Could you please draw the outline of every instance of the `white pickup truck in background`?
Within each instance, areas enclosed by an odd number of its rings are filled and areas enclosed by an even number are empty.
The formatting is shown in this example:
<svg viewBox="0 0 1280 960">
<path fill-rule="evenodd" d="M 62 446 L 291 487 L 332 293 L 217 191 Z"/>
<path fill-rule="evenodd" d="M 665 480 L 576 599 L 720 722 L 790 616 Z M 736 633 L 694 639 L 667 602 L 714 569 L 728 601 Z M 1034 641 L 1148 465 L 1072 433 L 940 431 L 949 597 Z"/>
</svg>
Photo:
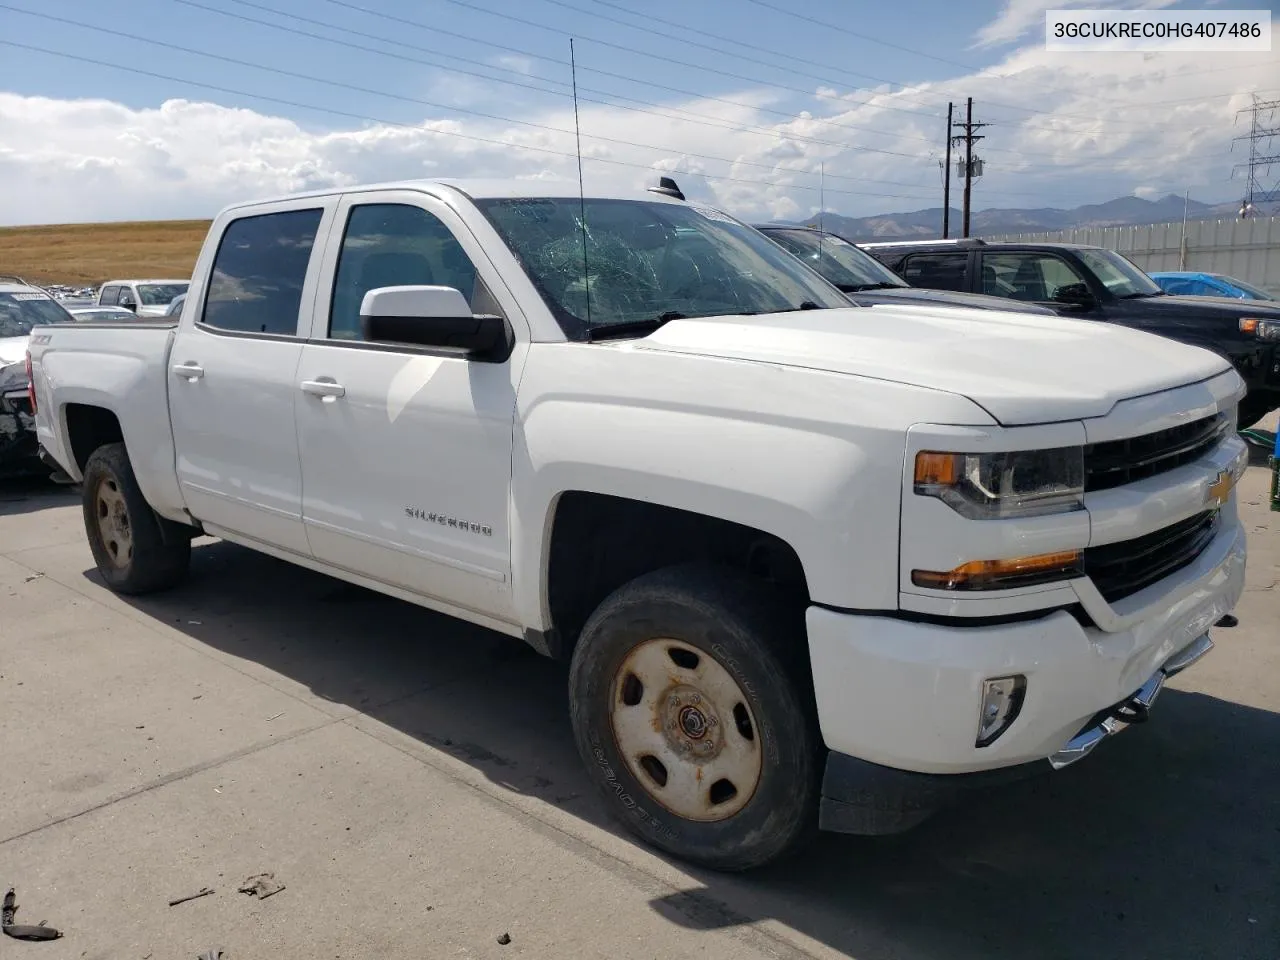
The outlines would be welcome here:
<svg viewBox="0 0 1280 960">
<path fill-rule="evenodd" d="M 87 537 L 105 583 L 125 594 L 170 588 L 185 576 L 194 536 L 215 536 L 524 639 L 546 655 L 570 659 L 570 713 L 581 755 L 611 808 L 631 829 L 665 851 L 717 869 L 747 869 L 795 849 L 818 828 L 869 834 L 904 830 L 965 791 L 1068 765 L 1147 711 L 1164 681 L 1210 649 L 1209 629 L 1233 608 L 1242 590 L 1246 546 L 1232 490 L 1248 456 L 1233 427 L 1243 382 L 1222 357 L 1123 327 L 1055 317 L 918 305 L 858 307 L 768 238 L 717 210 L 661 195 L 587 196 L 530 182 L 418 181 L 315 193 L 225 209 L 212 224 L 178 321 L 37 327 L 30 344 L 39 444 L 82 488 Z"/>
</svg>

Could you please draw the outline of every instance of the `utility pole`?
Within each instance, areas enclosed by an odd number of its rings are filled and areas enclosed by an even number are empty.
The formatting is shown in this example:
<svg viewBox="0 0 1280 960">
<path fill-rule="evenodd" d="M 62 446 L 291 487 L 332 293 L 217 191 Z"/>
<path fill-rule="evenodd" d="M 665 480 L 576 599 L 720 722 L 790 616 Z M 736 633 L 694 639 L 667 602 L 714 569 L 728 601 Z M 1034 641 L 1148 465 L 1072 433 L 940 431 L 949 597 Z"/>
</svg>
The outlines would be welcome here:
<svg viewBox="0 0 1280 960">
<path fill-rule="evenodd" d="M 1280 177 L 1267 188 L 1262 181 L 1269 175 L 1271 164 L 1280 164 L 1280 154 L 1273 152 L 1272 138 L 1280 136 L 1280 127 L 1263 125 L 1262 114 L 1267 113 L 1266 123 L 1273 124 L 1275 111 L 1280 107 L 1280 100 L 1262 101 L 1253 93 L 1251 107 L 1237 112 L 1237 116 L 1246 112 L 1251 114 L 1250 134 L 1234 138 L 1235 141 L 1249 140 L 1249 160 L 1244 164 L 1237 164 L 1233 169 L 1233 177 L 1236 169 L 1243 167 L 1247 168 L 1245 190 L 1239 215 L 1243 219 L 1254 215 L 1256 203 L 1280 203 Z"/>
<path fill-rule="evenodd" d="M 975 175 L 981 176 L 982 159 L 973 155 L 973 146 L 976 141 L 986 138 L 981 135 L 976 135 L 975 131 L 990 124 L 984 123 L 975 123 L 972 118 L 973 98 L 968 97 L 966 107 L 966 120 L 962 123 L 957 123 L 952 126 L 962 128 L 964 133 L 953 138 L 956 143 L 963 141 L 965 145 L 964 173 L 965 177 L 963 200 L 963 237 L 967 238 L 970 234 L 971 194 L 972 182 Z"/>
<path fill-rule="evenodd" d="M 944 198 L 942 228 L 942 239 L 949 239 L 950 190 L 952 134 L 953 122 L 953 103 L 949 102 L 948 107 L 946 134 L 946 149 L 944 165 Z"/>
</svg>

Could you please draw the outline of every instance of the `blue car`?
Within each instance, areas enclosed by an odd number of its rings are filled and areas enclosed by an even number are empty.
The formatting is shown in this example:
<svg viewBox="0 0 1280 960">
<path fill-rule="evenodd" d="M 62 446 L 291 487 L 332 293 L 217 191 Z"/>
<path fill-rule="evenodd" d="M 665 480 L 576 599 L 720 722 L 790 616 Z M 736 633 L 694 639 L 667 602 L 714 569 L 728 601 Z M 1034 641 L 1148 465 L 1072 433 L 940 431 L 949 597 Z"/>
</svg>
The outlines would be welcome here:
<svg viewBox="0 0 1280 960">
<path fill-rule="evenodd" d="M 1168 294 L 1177 295 L 1206 296 L 1251 300 L 1280 301 L 1277 295 L 1232 277 L 1221 274 L 1204 272 L 1175 272 L 1150 272 L 1150 277 Z"/>
</svg>

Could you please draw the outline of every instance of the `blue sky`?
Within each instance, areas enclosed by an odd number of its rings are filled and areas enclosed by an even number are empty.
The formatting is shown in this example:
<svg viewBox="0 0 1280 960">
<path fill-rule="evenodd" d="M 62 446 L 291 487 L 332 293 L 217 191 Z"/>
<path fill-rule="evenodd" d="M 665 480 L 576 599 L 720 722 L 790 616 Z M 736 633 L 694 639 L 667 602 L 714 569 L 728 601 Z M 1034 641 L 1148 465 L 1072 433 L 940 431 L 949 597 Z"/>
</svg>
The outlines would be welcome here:
<svg viewBox="0 0 1280 960">
<path fill-rule="evenodd" d="M 820 0 L 796 7 L 784 0 L 357 0 L 24 0 L 0 0 L 0 39 L 118 65 L 139 73 L 9 46 L 0 51 L 0 176 L 25 187 L 0 198 L 0 223 L 209 214 L 231 199 L 331 183 L 430 175 L 566 176 L 573 118 L 568 92 L 568 37 L 575 36 L 589 181 L 647 182 L 656 168 L 672 169 L 689 189 L 752 216 L 800 216 L 816 208 L 821 178 L 827 208 L 853 216 L 938 205 L 946 102 L 973 95 L 977 119 L 992 123 L 981 151 L 988 173 L 978 185 L 976 206 L 1069 206 L 1129 193 L 1150 197 L 1186 189 L 1207 202 L 1235 198 L 1240 184 L 1230 180 L 1235 113 L 1254 89 L 1280 97 L 1280 62 L 1275 55 L 1045 54 L 1042 11 L 1072 0 L 899 0 L 893 3 Z M 1158 0 L 1105 5 L 1205 7 Z"/>
</svg>

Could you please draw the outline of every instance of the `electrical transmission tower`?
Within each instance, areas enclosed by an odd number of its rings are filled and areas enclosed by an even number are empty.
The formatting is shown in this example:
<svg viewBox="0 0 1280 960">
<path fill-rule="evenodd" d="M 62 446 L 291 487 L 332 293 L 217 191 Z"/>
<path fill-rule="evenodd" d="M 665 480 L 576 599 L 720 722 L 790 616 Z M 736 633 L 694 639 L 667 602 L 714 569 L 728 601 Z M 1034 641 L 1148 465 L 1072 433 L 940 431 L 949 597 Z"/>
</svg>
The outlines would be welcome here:
<svg viewBox="0 0 1280 960">
<path fill-rule="evenodd" d="M 973 118 L 973 98 L 969 97 L 966 104 L 966 119 L 953 124 L 951 129 L 960 128 L 964 133 L 952 137 L 951 142 L 957 145 L 964 143 L 964 157 L 958 161 L 957 173 L 964 176 L 962 237 L 968 238 L 970 234 L 971 193 L 972 180 L 983 175 L 983 161 L 972 153 L 974 144 L 985 136 L 975 135 L 975 131 L 989 125 L 988 123 L 974 123 Z"/>
<path fill-rule="evenodd" d="M 1280 203 L 1280 178 L 1271 178 L 1271 164 L 1280 164 L 1280 153 L 1275 152 L 1273 138 L 1280 137 L 1280 127 L 1275 126 L 1275 111 L 1280 108 L 1280 100 L 1263 101 L 1254 93 L 1252 106 L 1237 112 L 1237 117 L 1242 113 L 1250 113 L 1250 133 L 1233 139 L 1237 141 L 1247 140 L 1249 144 L 1249 158 L 1247 163 L 1234 165 L 1233 172 L 1243 167 L 1247 169 L 1245 189 L 1239 216 L 1245 218 L 1256 215 L 1257 204 Z"/>
</svg>

